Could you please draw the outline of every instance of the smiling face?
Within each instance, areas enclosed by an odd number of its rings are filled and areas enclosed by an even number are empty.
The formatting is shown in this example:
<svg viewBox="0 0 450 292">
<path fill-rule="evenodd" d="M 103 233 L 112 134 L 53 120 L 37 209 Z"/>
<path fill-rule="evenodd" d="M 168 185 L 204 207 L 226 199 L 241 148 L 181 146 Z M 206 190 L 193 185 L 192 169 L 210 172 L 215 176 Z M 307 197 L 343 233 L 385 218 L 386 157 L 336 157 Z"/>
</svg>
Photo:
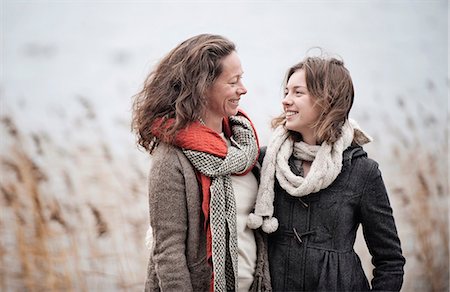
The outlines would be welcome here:
<svg viewBox="0 0 450 292">
<path fill-rule="evenodd" d="M 290 76 L 285 89 L 285 96 L 282 102 L 283 108 L 286 115 L 286 122 L 285 127 L 289 130 L 301 133 L 306 143 L 315 144 L 314 130 L 313 125 L 317 120 L 320 114 L 320 107 L 315 103 L 315 99 L 310 94 L 306 84 L 305 71 L 301 69 L 296 71 Z"/>
<path fill-rule="evenodd" d="M 245 94 L 247 91 L 242 82 L 242 78 L 243 72 L 240 60 L 236 52 L 233 52 L 222 60 L 222 72 L 206 92 L 207 102 L 207 107 L 203 119 L 206 125 L 216 128 L 217 124 L 221 124 L 223 118 L 237 114 L 241 95 Z"/>
</svg>

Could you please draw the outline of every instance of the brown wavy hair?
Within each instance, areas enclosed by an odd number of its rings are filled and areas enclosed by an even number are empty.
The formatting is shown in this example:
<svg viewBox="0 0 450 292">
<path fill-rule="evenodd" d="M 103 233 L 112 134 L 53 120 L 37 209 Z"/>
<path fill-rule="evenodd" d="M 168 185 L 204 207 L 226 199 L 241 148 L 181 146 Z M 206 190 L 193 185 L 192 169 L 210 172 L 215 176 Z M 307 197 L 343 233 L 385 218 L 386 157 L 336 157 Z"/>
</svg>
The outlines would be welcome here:
<svg viewBox="0 0 450 292">
<path fill-rule="evenodd" d="M 200 34 L 184 41 L 170 51 L 147 77 L 141 91 L 134 96 L 132 120 L 132 129 L 137 137 L 137 143 L 151 153 L 161 140 L 172 142 L 177 132 L 200 118 L 205 109 L 207 103 L 205 92 L 213 83 L 222 72 L 222 60 L 236 50 L 234 43 L 222 36 L 209 34 Z M 154 127 L 158 127 L 158 137 L 154 133 Z"/>
<path fill-rule="evenodd" d="M 325 141 L 329 143 L 334 143 L 341 135 L 343 125 L 347 119 L 354 100 L 354 89 L 352 80 L 349 72 L 345 67 L 343 61 L 331 57 L 306 57 L 304 60 L 288 69 L 283 85 L 286 87 L 290 77 L 298 70 L 304 70 L 307 88 L 309 93 L 321 110 L 318 120 L 312 126 L 315 130 L 315 134 L 318 145 Z M 284 113 L 272 120 L 272 127 L 276 127 L 285 124 L 285 115 Z M 290 131 L 292 138 L 300 141 L 301 135 L 295 131 Z"/>
</svg>

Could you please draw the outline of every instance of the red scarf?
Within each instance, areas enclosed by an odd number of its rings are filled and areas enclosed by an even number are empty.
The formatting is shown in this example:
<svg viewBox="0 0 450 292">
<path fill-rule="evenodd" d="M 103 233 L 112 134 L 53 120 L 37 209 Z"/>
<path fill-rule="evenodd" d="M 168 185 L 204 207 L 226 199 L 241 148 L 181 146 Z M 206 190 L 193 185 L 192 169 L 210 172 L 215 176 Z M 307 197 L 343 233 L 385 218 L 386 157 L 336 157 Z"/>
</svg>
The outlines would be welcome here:
<svg viewBox="0 0 450 292">
<path fill-rule="evenodd" d="M 174 145 L 184 149 L 194 150 L 211 154 L 221 158 L 225 158 L 227 154 L 228 148 L 227 144 L 219 134 L 199 122 L 195 122 L 178 132 L 173 143 Z M 210 204 L 210 193 L 211 179 L 208 177 L 195 170 L 199 184 L 200 184 L 202 199 L 202 211 L 204 218 L 204 228 L 206 232 L 207 240 L 207 256 L 208 262 L 212 267 L 212 236 L 209 222 Z M 232 132 L 228 118 L 223 118 L 223 130 L 226 138 L 232 137 Z M 246 117 L 250 122 L 255 133 L 256 141 L 259 149 L 259 144 L 254 125 L 248 117 L 243 111 L 239 110 L 237 114 L 238 115 Z M 238 175 L 245 175 L 251 171 L 257 160 L 257 158 L 252 166 L 243 173 Z M 212 274 L 210 290 L 213 291 L 214 276 Z"/>
</svg>

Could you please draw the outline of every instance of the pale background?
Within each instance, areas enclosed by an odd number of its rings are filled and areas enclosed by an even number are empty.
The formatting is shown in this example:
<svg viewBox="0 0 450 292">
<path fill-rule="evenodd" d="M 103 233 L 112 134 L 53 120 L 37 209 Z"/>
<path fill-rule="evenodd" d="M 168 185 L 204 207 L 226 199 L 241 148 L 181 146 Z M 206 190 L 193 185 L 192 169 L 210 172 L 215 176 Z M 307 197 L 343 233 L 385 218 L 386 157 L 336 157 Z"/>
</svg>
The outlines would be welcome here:
<svg viewBox="0 0 450 292">
<path fill-rule="evenodd" d="M 0 165 L 0 291 L 43 291 L 54 290 L 97 291 L 142 291 L 148 254 L 143 242 L 148 223 L 146 183 L 150 160 L 147 154 L 137 149 L 130 127 L 132 97 L 139 89 L 146 75 L 162 56 L 184 39 L 200 33 L 222 34 L 236 43 L 245 73 L 243 78 L 249 93 L 242 98 L 241 106 L 254 120 L 262 144 L 267 144 L 270 134 L 269 121 L 280 112 L 281 84 L 287 68 L 302 59 L 311 47 L 319 46 L 331 54 L 341 56 L 353 77 L 356 93 L 352 116 L 375 140 L 365 149 L 380 165 L 389 193 L 407 264 L 403 291 L 447 291 L 449 287 L 448 166 L 448 91 L 448 1 L 98 1 L 1 1 Z M 357 247 L 370 278 L 370 259 L 361 240 Z"/>
</svg>

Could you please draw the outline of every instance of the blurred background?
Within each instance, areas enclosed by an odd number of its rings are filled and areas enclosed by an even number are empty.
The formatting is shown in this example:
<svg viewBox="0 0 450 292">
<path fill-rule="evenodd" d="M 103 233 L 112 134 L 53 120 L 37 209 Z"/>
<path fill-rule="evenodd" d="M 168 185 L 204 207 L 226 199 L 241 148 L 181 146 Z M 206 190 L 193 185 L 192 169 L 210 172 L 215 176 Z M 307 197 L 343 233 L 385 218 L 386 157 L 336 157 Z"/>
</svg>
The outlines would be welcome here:
<svg viewBox="0 0 450 292">
<path fill-rule="evenodd" d="M 406 260 L 404 291 L 449 291 L 449 230 L 448 145 L 449 141 L 448 12 L 448 1 L 409 1 L 405 0 L 355 1 L 103 1 L 21 1 L 1 0 L 0 166 L 0 291 L 142 291 L 145 277 L 148 253 L 143 240 L 148 226 L 147 177 L 151 159 L 148 154 L 138 149 L 130 129 L 132 96 L 139 91 L 144 79 L 160 58 L 184 39 L 200 33 L 222 34 L 236 43 L 245 73 L 243 81 L 248 90 L 240 105 L 253 119 L 264 146 L 270 138 L 270 120 L 281 112 L 282 81 L 288 67 L 301 60 L 311 47 L 320 47 L 329 54 L 340 56 L 352 74 L 356 95 L 351 115 L 375 140 L 364 148 L 380 165 L 389 193 Z M 356 249 L 361 256 L 367 275 L 371 277 L 371 262 L 363 240 L 359 237 Z"/>
</svg>

